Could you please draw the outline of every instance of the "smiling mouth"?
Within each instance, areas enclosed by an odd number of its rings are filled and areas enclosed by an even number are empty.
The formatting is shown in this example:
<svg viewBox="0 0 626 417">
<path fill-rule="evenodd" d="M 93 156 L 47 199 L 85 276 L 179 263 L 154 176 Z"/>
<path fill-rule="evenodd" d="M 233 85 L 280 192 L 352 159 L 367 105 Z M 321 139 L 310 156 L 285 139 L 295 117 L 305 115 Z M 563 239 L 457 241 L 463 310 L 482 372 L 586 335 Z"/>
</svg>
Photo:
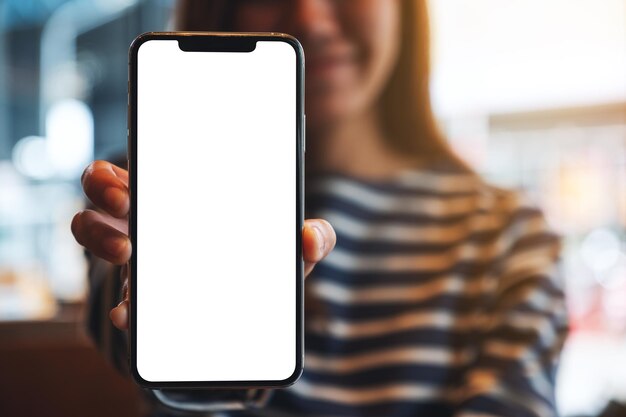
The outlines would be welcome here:
<svg viewBox="0 0 626 417">
<path fill-rule="evenodd" d="M 317 78 L 318 77 L 329 77 L 352 67 L 355 63 L 355 59 L 349 55 L 339 55 L 335 56 L 316 57 L 306 60 L 306 70 L 307 74 Z"/>
</svg>

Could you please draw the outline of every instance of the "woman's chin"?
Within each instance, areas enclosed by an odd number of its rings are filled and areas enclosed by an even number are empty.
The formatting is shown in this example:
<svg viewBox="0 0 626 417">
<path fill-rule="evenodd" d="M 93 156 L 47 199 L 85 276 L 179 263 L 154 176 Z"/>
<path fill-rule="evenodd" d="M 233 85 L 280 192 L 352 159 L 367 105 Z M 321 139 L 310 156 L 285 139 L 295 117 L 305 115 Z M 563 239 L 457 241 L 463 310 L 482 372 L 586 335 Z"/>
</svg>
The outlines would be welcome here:
<svg viewBox="0 0 626 417">
<path fill-rule="evenodd" d="M 308 99 L 306 103 L 306 108 L 307 126 L 312 129 L 328 127 L 335 125 L 344 121 L 358 113 L 354 102 L 340 98 L 327 97 L 323 99 Z"/>
</svg>

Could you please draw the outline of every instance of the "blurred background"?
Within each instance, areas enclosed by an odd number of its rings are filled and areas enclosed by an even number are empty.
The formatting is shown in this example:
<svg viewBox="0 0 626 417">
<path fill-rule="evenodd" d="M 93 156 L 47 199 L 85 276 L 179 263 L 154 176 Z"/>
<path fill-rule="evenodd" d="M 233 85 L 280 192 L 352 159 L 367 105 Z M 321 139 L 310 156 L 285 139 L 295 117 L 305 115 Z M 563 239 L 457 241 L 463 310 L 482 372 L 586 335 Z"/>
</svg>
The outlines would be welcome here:
<svg viewBox="0 0 626 417">
<path fill-rule="evenodd" d="M 436 113 L 444 131 L 461 156 L 493 183 L 525 190 L 546 213 L 552 226 L 564 236 L 563 273 L 565 280 L 571 327 L 558 376 L 557 402 L 563 416 L 597 416 L 611 400 L 626 401 L 626 0 L 431 0 L 434 51 L 433 96 Z M 126 152 L 126 107 L 127 51 L 131 40 L 141 32 L 167 29 L 173 4 L 171 0 L 0 0 L 0 415 L 35 415 L 102 415 L 138 415 L 135 390 L 112 371 L 90 345 L 81 326 L 86 289 L 86 263 L 80 248 L 74 241 L 68 226 L 73 215 L 84 203 L 78 180 L 83 168 L 94 158 L 105 159 Z"/>
</svg>

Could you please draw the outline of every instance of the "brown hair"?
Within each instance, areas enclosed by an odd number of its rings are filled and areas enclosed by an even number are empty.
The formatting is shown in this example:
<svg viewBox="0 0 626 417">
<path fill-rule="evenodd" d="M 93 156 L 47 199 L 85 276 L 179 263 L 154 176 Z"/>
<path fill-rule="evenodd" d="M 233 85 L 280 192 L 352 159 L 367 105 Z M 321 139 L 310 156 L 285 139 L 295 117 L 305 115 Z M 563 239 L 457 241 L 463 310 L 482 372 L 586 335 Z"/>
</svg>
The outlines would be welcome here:
<svg viewBox="0 0 626 417">
<path fill-rule="evenodd" d="M 429 89 L 431 66 L 429 17 L 426 0 L 402 0 L 401 17 L 401 48 L 396 66 L 380 99 L 380 105 L 383 123 L 390 148 L 405 155 L 413 155 L 419 158 L 425 158 L 430 162 L 466 171 L 470 171 L 466 164 L 458 158 L 447 143 L 436 122 L 432 109 Z M 232 29 L 232 18 L 237 2 L 232 0 L 178 0 L 176 9 L 174 25 L 176 30 L 201 31 L 227 31 Z"/>
</svg>

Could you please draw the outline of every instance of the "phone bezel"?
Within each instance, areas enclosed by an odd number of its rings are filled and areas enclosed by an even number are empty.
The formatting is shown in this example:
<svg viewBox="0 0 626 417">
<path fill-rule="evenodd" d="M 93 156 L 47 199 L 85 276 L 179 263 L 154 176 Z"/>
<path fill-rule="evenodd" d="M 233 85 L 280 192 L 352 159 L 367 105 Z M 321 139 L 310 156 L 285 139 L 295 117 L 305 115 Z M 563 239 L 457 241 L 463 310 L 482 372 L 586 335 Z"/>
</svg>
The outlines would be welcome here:
<svg viewBox="0 0 626 417">
<path fill-rule="evenodd" d="M 198 32 L 149 32 L 140 35 L 131 43 L 129 50 L 128 115 L 128 146 L 129 190 L 131 205 L 129 220 L 129 233 L 133 249 L 129 265 L 129 295 L 130 299 L 129 320 L 129 359 L 130 371 L 135 381 L 141 386 L 154 389 L 169 388 L 272 388 L 285 387 L 294 383 L 302 375 L 304 358 L 304 263 L 302 257 L 302 230 L 304 222 L 304 55 L 302 47 L 297 39 L 289 35 L 280 33 Z M 142 44 L 154 40 L 187 40 L 191 38 L 201 43 L 203 39 L 212 42 L 211 45 L 219 45 L 221 51 L 227 51 L 229 45 L 236 45 L 235 40 L 270 41 L 285 42 L 294 48 L 296 56 L 296 153 L 295 157 L 296 167 L 296 246 L 295 251 L 296 269 L 296 342 L 295 359 L 296 365 L 293 374 L 283 380 L 210 381 L 147 381 L 138 373 L 136 344 L 137 330 L 137 292 L 135 251 L 137 243 L 136 239 L 137 187 L 137 89 L 138 51 Z"/>
</svg>

